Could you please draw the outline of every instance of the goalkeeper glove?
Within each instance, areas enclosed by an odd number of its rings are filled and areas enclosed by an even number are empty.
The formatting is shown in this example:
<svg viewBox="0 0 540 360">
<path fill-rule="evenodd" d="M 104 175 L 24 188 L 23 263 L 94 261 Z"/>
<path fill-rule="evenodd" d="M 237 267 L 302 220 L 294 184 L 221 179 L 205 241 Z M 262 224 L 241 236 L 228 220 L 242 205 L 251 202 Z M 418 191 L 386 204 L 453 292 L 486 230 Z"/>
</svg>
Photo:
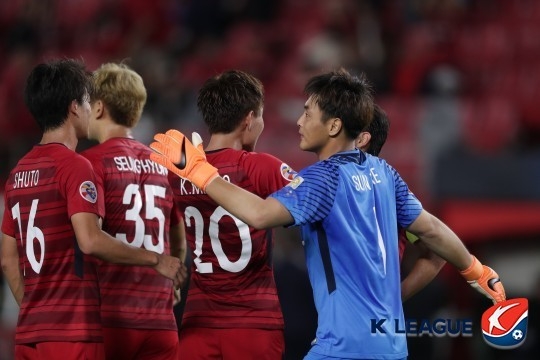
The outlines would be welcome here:
<svg viewBox="0 0 540 360">
<path fill-rule="evenodd" d="M 190 181 L 200 189 L 204 191 L 207 185 L 218 176 L 218 170 L 213 166 L 207 162 L 202 144 L 202 140 L 199 134 L 195 132 L 192 133 L 192 139 L 193 143 L 186 139 L 185 135 L 176 130 L 168 130 L 165 134 L 159 133 L 154 136 L 155 141 L 149 145 L 155 152 L 150 155 L 151 160 L 164 166 L 177 175 Z"/>
<path fill-rule="evenodd" d="M 506 298 L 505 291 L 497 273 L 492 269 L 486 265 L 482 265 L 480 261 L 474 256 L 472 256 L 473 260 L 471 265 L 466 269 L 460 272 L 462 276 L 466 279 L 471 286 L 484 295 L 493 301 L 494 304 L 505 300 Z"/>
</svg>

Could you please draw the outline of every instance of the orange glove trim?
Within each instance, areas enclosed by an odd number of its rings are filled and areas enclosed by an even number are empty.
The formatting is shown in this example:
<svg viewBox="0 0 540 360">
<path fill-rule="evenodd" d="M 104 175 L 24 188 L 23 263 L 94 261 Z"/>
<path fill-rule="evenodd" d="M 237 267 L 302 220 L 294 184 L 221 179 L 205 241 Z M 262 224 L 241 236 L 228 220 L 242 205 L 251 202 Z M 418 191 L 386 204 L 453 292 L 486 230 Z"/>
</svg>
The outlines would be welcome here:
<svg viewBox="0 0 540 360">
<path fill-rule="evenodd" d="M 460 271 L 461 275 L 468 281 L 474 281 L 479 279 L 482 275 L 483 271 L 483 267 L 480 261 L 473 255 L 472 256 L 472 262 L 470 266 L 466 269 L 462 271 Z"/>
<path fill-rule="evenodd" d="M 472 287 L 493 301 L 494 304 L 505 300 L 506 296 L 504 288 L 497 273 L 491 268 L 481 263 L 477 258 L 473 256 L 473 262 L 468 268 L 460 272 Z"/>
</svg>

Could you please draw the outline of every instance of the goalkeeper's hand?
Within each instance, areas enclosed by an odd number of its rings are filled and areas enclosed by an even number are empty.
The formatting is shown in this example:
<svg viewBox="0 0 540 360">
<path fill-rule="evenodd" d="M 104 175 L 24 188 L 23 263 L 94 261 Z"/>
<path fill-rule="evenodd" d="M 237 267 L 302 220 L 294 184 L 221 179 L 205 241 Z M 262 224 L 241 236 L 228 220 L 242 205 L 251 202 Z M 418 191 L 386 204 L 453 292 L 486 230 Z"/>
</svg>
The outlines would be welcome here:
<svg viewBox="0 0 540 360">
<path fill-rule="evenodd" d="M 497 273 L 491 268 L 485 265 L 482 265 L 480 261 L 474 256 L 472 264 L 466 269 L 461 272 L 462 276 L 466 279 L 471 286 L 484 295 L 493 301 L 494 304 L 506 300 L 505 291 Z"/>
<path fill-rule="evenodd" d="M 202 144 L 202 140 L 199 134 L 195 132 L 192 133 L 192 143 L 180 132 L 176 130 L 168 130 L 165 134 L 159 133 L 154 136 L 155 141 L 149 145 L 155 151 L 150 156 L 151 160 L 164 166 L 177 175 L 190 181 L 200 189 L 204 191 L 207 185 L 218 176 L 218 172 L 216 168 L 207 162 Z"/>
</svg>

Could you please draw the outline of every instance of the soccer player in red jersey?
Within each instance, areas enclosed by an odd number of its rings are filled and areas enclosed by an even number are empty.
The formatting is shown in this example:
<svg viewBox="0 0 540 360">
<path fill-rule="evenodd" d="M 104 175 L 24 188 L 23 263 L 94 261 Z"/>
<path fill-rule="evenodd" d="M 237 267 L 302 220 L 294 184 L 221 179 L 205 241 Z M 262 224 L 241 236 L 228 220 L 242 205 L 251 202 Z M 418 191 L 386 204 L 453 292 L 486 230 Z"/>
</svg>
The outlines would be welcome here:
<svg viewBox="0 0 540 360">
<path fill-rule="evenodd" d="M 409 242 L 413 243 L 419 249 L 419 256 L 416 260 L 411 270 L 401 282 L 401 296 L 404 301 L 408 299 L 417 293 L 433 280 L 447 262 L 427 248 L 416 236 L 408 232 L 404 229 L 400 228 L 398 233 L 399 259 L 402 260 L 406 245 Z M 366 130 L 361 132 L 357 138 L 356 147 L 374 156 L 378 156 L 387 139 L 390 124 L 386 113 L 375 103 L 372 121 Z"/>
<path fill-rule="evenodd" d="M 179 335 L 182 359 L 282 359 L 284 349 L 283 318 L 273 274 L 272 259 L 273 238 L 271 230 L 257 230 L 244 223 L 225 210 L 190 182 L 170 173 L 169 178 L 178 205 L 185 218 L 186 234 L 193 261 L 190 284 Z M 271 193 L 288 184 L 295 174 L 288 165 L 269 154 L 252 152 L 263 129 L 263 86 L 260 81 L 251 75 L 241 71 L 231 70 L 208 79 L 199 91 L 197 104 L 211 135 L 206 151 L 207 160 L 217 168 L 224 179 L 264 198 Z"/>
<path fill-rule="evenodd" d="M 100 143 L 82 153 L 93 165 L 98 188 L 102 188 L 105 200 L 105 216 L 103 222 L 103 230 L 127 244 L 162 254 L 173 254 L 184 262 L 186 251 L 183 223 L 174 205 L 172 192 L 167 179 L 167 170 L 149 159 L 151 148 L 133 139 L 131 132 L 140 119 L 147 97 L 146 90 L 141 76 L 124 64 L 106 63 L 93 72 L 94 91 L 91 97 L 92 116 L 89 125 L 88 137 Z M 174 360 L 179 358 L 178 332 L 173 310 L 173 283 L 145 266 L 128 267 L 100 261 L 98 267 L 101 301 L 101 315 L 104 328 L 104 339 L 107 360 L 139 359 Z"/>
<path fill-rule="evenodd" d="M 64 359 L 105 359 L 100 314 L 100 298 L 95 259 L 91 255 L 116 263 L 144 265 L 153 268 L 179 285 L 181 262 L 176 258 L 129 246 L 103 232 L 100 227 L 100 218 L 104 211 L 92 167 L 89 161 L 75 152 L 78 139 L 86 137 L 91 111 L 89 100 L 93 85 L 90 74 L 82 63 L 67 58 L 37 65 L 27 79 L 25 90 L 25 102 L 43 133 L 41 142 L 24 155 L 9 175 L 5 187 L 5 208 L 2 225 L 1 263 L 5 278 L 20 308 L 15 341 L 15 359 L 58 359 L 59 355 Z"/>
</svg>

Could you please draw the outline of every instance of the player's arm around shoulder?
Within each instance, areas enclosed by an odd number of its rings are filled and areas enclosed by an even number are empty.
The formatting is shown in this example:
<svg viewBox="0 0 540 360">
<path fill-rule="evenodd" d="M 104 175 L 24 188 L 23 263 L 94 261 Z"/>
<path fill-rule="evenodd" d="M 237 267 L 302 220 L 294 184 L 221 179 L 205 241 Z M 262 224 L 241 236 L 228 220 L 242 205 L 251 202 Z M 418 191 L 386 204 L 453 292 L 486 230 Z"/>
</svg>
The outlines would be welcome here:
<svg viewBox="0 0 540 360">
<path fill-rule="evenodd" d="M 276 199 L 269 197 L 264 199 L 259 196 L 226 181 L 220 177 L 216 177 L 206 188 L 207 194 L 215 201 L 228 211 L 245 223 L 257 229 L 265 229 L 292 224 L 294 220 L 292 216 L 286 208 Z"/>
<path fill-rule="evenodd" d="M 95 256 L 103 260 L 118 264 L 148 266 L 153 267 L 157 272 L 174 281 L 175 286 L 179 286 L 181 274 L 179 273 L 181 266 L 180 260 L 176 257 L 168 255 L 160 254 L 140 248 L 130 246 L 102 231 L 99 224 L 99 218 L 96 214 L 85 212 L 80 212 L 72 215 L 71 220 L 79 246 L 82 252 L 86 254 Z"/>
<path fill-rule="evenodd" d="M 257 191 L 261 196 L 265 197 L 287 185 L 295 178 L 298 173 L 286 163 L 270 154 L 264 153 L 256 153 L 252 152 L 247 155 L 244 160 L 244 164 L 248 172 L 249 176 Z"/>
<path fill-rule="evenodd" d="M 185 263 L 187 252 L 187 244 L 184 220 L 180 217 L 178 223 L 171 225 L 169 232 L 170 246 L 170 255 L 176 257 L 180 260 L 181 264 L 179 282 L 179 288 L 184 286 L 186 282 L 188 274 L 186 269 Z"/>
</svg>

